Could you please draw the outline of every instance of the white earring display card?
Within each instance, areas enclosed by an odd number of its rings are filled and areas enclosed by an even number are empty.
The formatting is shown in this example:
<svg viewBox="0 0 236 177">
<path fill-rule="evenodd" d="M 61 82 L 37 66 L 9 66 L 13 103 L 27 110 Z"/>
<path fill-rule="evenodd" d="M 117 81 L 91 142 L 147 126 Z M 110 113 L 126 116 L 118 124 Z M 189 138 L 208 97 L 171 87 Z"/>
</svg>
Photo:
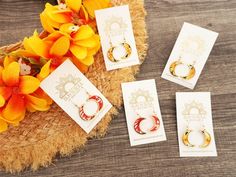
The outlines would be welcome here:
<svg viewBox="0 0 236 177">
<path fill-rule="evenodd" d="M 52 73 L 44 80 L 41 83 L 41 87 L 61 108 L 87 133 L 89 133 L 105 115 L 109 111 L 112 106 L 109 102 L 100 92 L 76 67 L 70 60 L 67 60 L 62 64 Z"/>
<path fill-rule="evenodd" d="M 131 147 L 132 146 L 144 144 L 162 141 L 166 141 L 166 137 L 162 118 L 156 88 L 155 80 L 146 80 L 144 81 L 140 81 L 125 83 L 122 84 L 122 88 L 126 118 L 129 135 Z"/>
<path fill-rule="evenodd" d="M 211 100 L 211 96 L 209 92 L 177 92 L 176 95 L 177 122 L 179 147 L 180 157 L 192 157 L 213 156 L 217 156 L 213 127 L 212 117 Z"/>
<path fill-rule="evenodd" d="M 99 10 L 95 11 L 97 25 L 101 41 L 102 49 L 105 63 L 107 70 L 112 70 L 139 64 L 139 60 L 134 37 L 131 20 L 128 4 L 124 6 L 120 6 Z"/>
<path fill-rule="evenodd" d="M 218 33 L 187 23 L 184 23 L 178 38 L 172 51 L 165 68 L 162 74 L 162 78 L 163 78 L 186 87 L 191 89 L 195 89 L 194 88 L 208 58 L 216 40 L 218 36 Z"/>
</svg>

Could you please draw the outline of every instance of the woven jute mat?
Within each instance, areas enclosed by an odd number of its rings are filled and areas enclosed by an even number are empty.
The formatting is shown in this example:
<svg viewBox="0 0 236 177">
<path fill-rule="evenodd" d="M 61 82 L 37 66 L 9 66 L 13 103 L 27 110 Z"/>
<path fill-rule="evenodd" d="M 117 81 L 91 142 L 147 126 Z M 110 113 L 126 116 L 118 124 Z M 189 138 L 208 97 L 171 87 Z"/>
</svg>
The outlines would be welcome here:
<svg viewBox="0 0 236 177">
<path fill-rule="evenodd" d="M 94 64 L 90 67 L 89 71 L 86 75 L 89 79 L 105 96 L 108 100 L 112 103 L 113 107 L 90 134 L 86 134 L 62 109 L 55 104 L 54 103 L 49 111 L 45 112 L 28 113 L 23 121 L 21 122 L 19 127 L 12 127 L 6 132 L 0 134 L 0 169 L 11 173 L 18 172 L 30 167 L 32 170 L 36 170 L 41 166 L 48 167 L 57 153 L 63 156 L 71 154 L 75 150 L 77 150 L 85 145 L 88 139 L 104 136 L 109 124 L 118 112 L 119 109 L 122 105 L 121 83 L 135 80 L 135 74 L 137 74 L 139 70 L 139 66 L 135 66 L 111 71 L 107 72 L 105 66 L 101 50 L 97 55 Z M 129 4 L 136 43 L 139 55 L 140 61 L 143 62 L 148 48 L 147 43 L 147 36 L 145 20 L 146 13 L 144 8 L 144 4 L 143 0 L 114 0 L 111 2 L 115 5 Z M 4 47 L 2 49 L 9 52 L 15 50 L 20 47 L 20 43 L 15 44 Z"/>
</svg>

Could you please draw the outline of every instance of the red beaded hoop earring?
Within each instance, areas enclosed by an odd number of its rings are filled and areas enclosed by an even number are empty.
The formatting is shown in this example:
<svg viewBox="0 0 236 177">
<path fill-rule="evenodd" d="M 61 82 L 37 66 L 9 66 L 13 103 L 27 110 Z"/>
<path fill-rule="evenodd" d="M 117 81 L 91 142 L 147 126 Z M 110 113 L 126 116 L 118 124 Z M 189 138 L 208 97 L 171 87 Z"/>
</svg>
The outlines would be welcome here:
<svg viewBox="0 0 236 177">
<path fill-rule="evenodd" d="M 140 127 L 140 123 L 144 120 L 147 119 L 140 116 L 134 123 L 134 128 L 135 132 L 136 132 L 141 135 L 143 135 L 147 133 L 147 132 L 142 131 Z M 152 117 L 153 121 L 153 125 L 151 129 L 148 131 L 153 132 L 154 132 L 158 130 L 160 126 L 160 121 L 158 117 L 157 118 L 156 114 L 153 114 Z"/>
<path fill-rule="evenodd" d="M 91 95 L 83 105 L 79 107 L 79 114 L 81 118 L 82 119 L 86 121 L 92 120 L 102 108 L 103 106 L 103 102 L 102 98 L 96 95 L 93 95 L 92 97 Z M 97 103 L 98 107 L 96 111 L 93 115 L 87 115 L 84 110 L 84 107 L 87 102 L 90 102 L 88 101 L 92 101 Z"/>
<path fill-rule="evenodd" d="M 77 102 L 77 99 L 72 100 L 72 103 L 77 107 L 79 111 L 78 110 L 79 115 L 82 120 L 87 121 L 91 120 L 100 112 L 103 107 L 104 104 L 102 98 L 100 96 L 96 95 L 90 95 L 85 89 L 85 93 L 89 96 L 88 97 L 85 102 L 81 105 L 80 106 Z M 86 113 L 84 109 L 85 105 L 89 102 L 95 102 L 97 105 L 97 110 L 92 115 L 88 115 L 88 113 Z"/>
</svg>

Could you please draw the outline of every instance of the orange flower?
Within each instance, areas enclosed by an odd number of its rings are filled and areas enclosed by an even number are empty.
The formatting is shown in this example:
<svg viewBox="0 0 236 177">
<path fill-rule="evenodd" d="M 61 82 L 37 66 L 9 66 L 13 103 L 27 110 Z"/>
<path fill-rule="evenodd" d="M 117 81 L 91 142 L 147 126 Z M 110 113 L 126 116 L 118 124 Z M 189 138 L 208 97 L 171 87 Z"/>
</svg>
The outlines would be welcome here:
<svg viewBox="0 0 236 177">
<path fill-rule="evenodd" d="M 43 40 L 48 43 L 52 43 L 54 40 L 53 44 L 50 49 L 50 54 L 52 58 L 55 57 L 60 58 L 63 56 L 67 56 L 71 58 L 75 58 L 81 63 L 89 67 L 92 63 L 93 65 L 94 60 L 93 56 L 96 54 L 100 47 L 100 45 L 99 36 L 94 32 L 90 26 L 86 25 L 80 26 L 80 27 L 70 23 L 66 24 L 63 24 L 58 31 L 51 34 Z"/>
<path fill-rule="evenodd" d="M 100 9 L 108 7 L 110 3 L 110 0 L 95 0 L 97 1 L 91 0 L 65 0 L 65 3 L 62 3 L 58 5 L 54 6 L 48 3 L 45 5 L 45 9 L 40 15 L 41 22 L 44 29 L 50 33 L 51 33 L 60 28 L 60 26 L 66 23 L 72 23 L 79 26 L 93 23 L 94 19 L 94 11 Z"/>
<path fill-rule="evenodd" d="M 39 87 L 40 83 L 39 79 L 31 76 L 20 76 L 20 66 L 16 61 L 9 63 L 3 67 L 0 67 L 0 124 L 0 132 L 7 130 L 9 124 L 16 126 L 18 125 L 20 121 L 24 118 L 26 110 L 31 111 L 37 110 L 41 111 L 45 111 L 49 109 L 49 106 L 47 100 L 39 97 L 40 95 L 36 93 Z"/>
<path fill-rule="evenodd" d="M 53 32 L 43 39 L 40 39 L 38 33 L 34 32 L 33 36 L 24 39 L 23 43 L 24 49 L 21 49 L 16 52 L 20 56 L 36 58 L 37 59 L 42 58 L 46 58 L 47 60 L 51 59 L 51 68 L 54 69 L 60 65 L 64 61 L 69 58 L 73 61 L 82 72 L 85 72 L 89 66 L 93 64 L 94 60 L 94 56 L 100 48 L 100 44 L 99 37 L 93 30 L 89 25 L 83 25 L 79 27 L 71 23 L 63 24 L 58 31 Z"/>
<path fill-rule="evenodd" d="M 39 59 L 40 57 L 45 58 L 49 58 L 49 52 L 50 44 L 49 44 L 45 42 L 41 39 L 40 39 L 39 35 L 36 30 L 30 38 L 25 37 L 23 41 L 23 43 L 24 49 L 17 50 L 15 53 L 17 55 L 26 57 L 31 58 Z"/>
</svg>

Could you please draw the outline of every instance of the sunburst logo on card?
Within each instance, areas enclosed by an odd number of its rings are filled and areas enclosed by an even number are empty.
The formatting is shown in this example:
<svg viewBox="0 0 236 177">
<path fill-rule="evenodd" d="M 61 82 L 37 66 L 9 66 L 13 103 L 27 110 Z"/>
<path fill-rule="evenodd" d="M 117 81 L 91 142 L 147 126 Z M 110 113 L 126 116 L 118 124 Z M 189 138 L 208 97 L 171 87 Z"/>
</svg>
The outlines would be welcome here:
<svg viewBox="0 0 236 177">
<path fill-rule="evenodd" d="M 185 118 L 190 119 L 188 118 L 194 119 L 203 118 L 205 117 L 207 113 L 202 103 L 198 102 L 197 103 L 194 99 L 192 102 L 188 103 L 186 103 L 184 109 L 182 113 Z"/>
<path fill-rule="evenodd" d="M 132 93 L 131 94 L 131 98 L 129 102 L 130 106 L 136 109 L 143 109 L 152 107 L 153 102 L 154 100 L 149 91 L 140 89 L 138 89 L 138 90 Z"/>
<path fill-rule="evenodd" d="M 199 36 L 195 35 L 197 36 L 193 36 L 189 35 L 191 36 L 187 36 L 183 41 L 181 45 L 182 51 L 183 52 L 196 56 L 201 56 L 205 51 L 205 40 Z"/>
<path fill-rule="evenodd" d="M 65 100 L 65 101 L 69 100 L 79 92 L 82 86 L 81 81 L 82 80 L 78 77 L 75 77 L 70 74 L 64 77 L 59 78 L 58 85 L 56 87 L 56 91 L 57 89 L 60 98 Z"/>
<path fill-rule="evenodd" d="M 127 29 L 127 25 L 124 21 L 122 17 L 120 17 L 112 16 L 112 17 L 107 20 L 106 19 L 105 26 L 105 30 L 107 34 L 114 36 L 123 34 L 126 30 Z"/>
</svg>

